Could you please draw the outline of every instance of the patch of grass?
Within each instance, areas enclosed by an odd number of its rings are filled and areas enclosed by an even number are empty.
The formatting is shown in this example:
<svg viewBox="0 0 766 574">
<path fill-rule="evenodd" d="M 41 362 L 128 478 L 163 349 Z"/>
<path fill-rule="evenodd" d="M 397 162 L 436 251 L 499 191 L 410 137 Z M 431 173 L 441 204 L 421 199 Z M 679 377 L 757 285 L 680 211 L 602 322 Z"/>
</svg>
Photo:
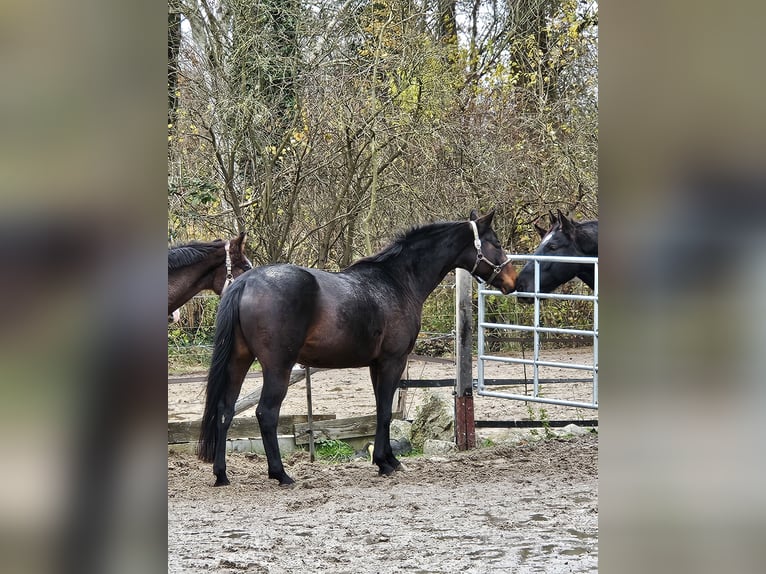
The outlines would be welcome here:
<svg viewBox="0 0 766 574">
<path fill-rule="evenodd" d="M 546 409 L 540 407 L 539 411 L 540 415 L 540 420 L 543 426 L 545 434 L 546 439 L 549 439 L 556 435 L 551 431 L 549 415 Z"/>
<path fill-rule="evenodd" d="M 411 458 L 416 457 L 423 456 L 423 452 L 422 448 L 414 448 L 405 454 L 397 455 L 398 458 Z"/>
<path fill-rule="evenodd" d="M 487 448 L 491 447 L 496 446 L 496 442 L 489 438 L 485 438 L 478 447 L 483 448 Z"/>
<path fill-rule="evenodd" d="M 316 443 L 315 448 L 316 457 L 319 459 L 334 462 L 346 462 L 351 460 L 355 452 L 353 448 L 349 444 L 339 440 L 327 440 Z"/>
<path fill-rule="evenodd" d="M 537 412 L 537 414 L 529 402 L 526 406 L 530 421 L 531 420 L 539 420 L 542 425 L 546 440 L 555 437 L 555 433 L 552 432 L 550 425 L 550 420 L 548 411 L 544 408 L 540 407 Z M 533 429 L 532 434 L 536 435 L 539 433 L 534 430 Z"/>
</svg>

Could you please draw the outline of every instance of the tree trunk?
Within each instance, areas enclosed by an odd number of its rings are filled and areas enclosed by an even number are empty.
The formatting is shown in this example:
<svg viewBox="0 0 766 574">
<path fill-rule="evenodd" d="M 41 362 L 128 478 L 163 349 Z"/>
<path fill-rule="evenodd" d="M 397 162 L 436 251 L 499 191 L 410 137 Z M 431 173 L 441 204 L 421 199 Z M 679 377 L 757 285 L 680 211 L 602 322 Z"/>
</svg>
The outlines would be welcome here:
<svg viewBox="0 0 766 574">
<path fill-rule="evenodd" d="M 175 126 L 177 113 L 178 101 L 177 93 L 178 87 L 178 59 L 180 50 L 181 36 L 181 17 L 179 0 L 169 0 L 168 7 L 168 120 L 169 130 L 173 130 Z"/>
<path fill-rule="evenodd" d="M 440 40 L 446 44 L 457 44 L 456 25 L 456 0 L 438 0 L 437 3 L 439 14 L 439 18 L 437 24 L 437 33 Z"/>
</svg>

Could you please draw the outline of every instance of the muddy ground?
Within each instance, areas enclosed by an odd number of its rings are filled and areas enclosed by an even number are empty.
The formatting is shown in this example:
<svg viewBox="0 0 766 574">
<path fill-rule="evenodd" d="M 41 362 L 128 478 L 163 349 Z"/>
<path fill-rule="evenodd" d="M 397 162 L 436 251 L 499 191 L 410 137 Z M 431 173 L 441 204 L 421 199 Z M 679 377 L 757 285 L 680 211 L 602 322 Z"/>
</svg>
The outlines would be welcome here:
<svg viewBox="0 0 766 574">
<path fill-rule="evenodd" d="M 363 460 L 338 464 L 309 462 L 305 452 L 286 457 L 286 470 L 298 481 L 292 489 L 281 488 L 266 478 L 266 463 L 263 457 L 238 453 L 228 455 L 231 486 L 214 488 L 210 465 L 201 463 L 188 453 L 169 455 L 168 572 L 335 573 L 339 574 L 408 573 L 544 573 L 597 572 L 598 530 L 597 473 L 597 435 L 564 440 L 550 440 L 518 446 L 498 446 L 436 458 L 404 458 L 407 470 L 390 477 L 378 477 L 375 468 Z"/>
<path fill-rule="evenodd" d="M 597 434 L 509 445 L 502 444 L 505 431 L 477 430 L 479 441 L 490 437 L 501 445 L 446 456 L 403 458 L 407 470 L 382 478 L 365 459 L 346 463 L 309 462 L 305 452 L 285 456 L 286 470 L 297 480 L 293 489 L 283 489 L 267 478 L 265 457 L 237 452 L 227 456 L 231 486 L 214 489 L 211 466 L 186 453 L 170 451 L 168 466 L 168 572 L 341 573 L 355 574 L 420 573 L 544 573 L 597 572 L 598 533 Z M 365 369 L 322 372 L 312 377 L 314 411 L 343 417 L 374 413 L 371 385 Z M 539 417 L 541 407 L 550 419 L 598 418 L 596 411 L 476 397 L 476 419 L 520 420 Z M 203 399 L 204 383 L 169 386 L 169 420 L 199 418 Z M 452 366 L 410 363 L 409 378 L 439 378 L 452 376 Z M 305 388 L 302 383 L 291 387 L 282 414 L 305 414 Z M 547 394 L 569 399 L 588 398 L 589 385 L 553 384 Z M 432 389 L 411 389 L 406 397 L 409 419 Z M 552 354 L 577 362 L 593 360 L 589 350 L 563 350 Z M 487 376 L 517 377 L 521 368 L 502 365 Z M 451 389 L 439 389 L 434 392 L 451 402 Z M 246 383 L 250 388 L 260 385 L 256 378 Z"/>
</svg>

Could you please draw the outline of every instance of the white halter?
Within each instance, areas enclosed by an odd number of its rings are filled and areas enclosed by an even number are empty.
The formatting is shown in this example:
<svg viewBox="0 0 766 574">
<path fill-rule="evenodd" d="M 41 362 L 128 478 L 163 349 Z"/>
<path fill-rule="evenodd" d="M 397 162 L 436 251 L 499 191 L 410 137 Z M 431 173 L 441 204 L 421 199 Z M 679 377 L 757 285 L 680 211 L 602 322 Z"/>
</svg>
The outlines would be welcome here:
<svg viewBox="0 0 766 574">
<path fill-rule="evenodd" d="M 472 229 L 474 237 L 474 246 L 477 251 L 477 256 L 473 267 L 470 273 L 480 283 L 485 282 L 489 284 L 497 277 L 502 270 L 504 266 L 510 262 L 510 258 L 507 258 L 506 261 L 499 265 L 492 264 L 483 254 L 481 250 L 481 241 L 479 237 L 478 230 L 475 220 L 470 220 L 469 223 Z M 482 260 L 486 261 L 493 269 L 493 272 L 488 279 L 484 280 L 475 273 L 478 266 Z"/>
<path fill-rule="evenodd" d="M 230 245 L 230 241 L 227 240 L 225 243 L 226 263 L 226 269 L 227 273 L 226 278 L 224 285 L 222 289 L 222 294 L 231 283 L 233 281 L 232 266 L 231 258 L 229 250 Z"/>
</svg>

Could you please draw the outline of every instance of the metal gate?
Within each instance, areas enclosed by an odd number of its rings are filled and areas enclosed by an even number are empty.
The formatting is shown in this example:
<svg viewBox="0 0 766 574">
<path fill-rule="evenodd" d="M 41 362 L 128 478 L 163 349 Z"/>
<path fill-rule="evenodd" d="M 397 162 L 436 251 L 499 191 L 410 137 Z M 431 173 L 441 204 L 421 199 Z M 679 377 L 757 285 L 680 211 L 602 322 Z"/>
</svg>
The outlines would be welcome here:
<svg viewBox="0 0 766 574">
<path fill-rule="evenodd" d="M 485 317 L 487 297 L 503 296 L 500 291 L 480 288 L 478 294 L 478 346 L 477 379 L 475 383 L 475 389 L 478 395 L 568 406 L 598 409 L 598 290 L 599 278 L 597 257 L 569 257 L 522 255 L 508 255 L 511 261 L 526 261 L 531 260 L 535 262 L 535 292 L 513 294 L 517 296 L 534 297 L 534 318 L 533 325 L 524 325 L 487 322 Z M 540 262 L 545 260 L 559 262 L 593 263 L 594 267 L 594 290 L 592 295 L 554 294 L 539 293 L 540 276 Z M 539 371 L 540 367 L 553 367 L 592 372 L 592 402 L 584 402 L 565 400 L 540 395 L 540 383 Z M 590 336 L 593 340 L 593 360 L 591 364 L 580 364 L 540 360 L 540 333 L 555 333 Z M 542 299 L 593 301 L 593 329 L 579 329 L 544 327 L 540 323 L 540 307 Z M 506 393 L 487 390 L 484 377 L 485 365 L 490 362 L 531 365 L 533 372 L 532 395 Z M 487 329 L 533 332 L 533 359 L 491 355 L 486 352 L 486 333 Z"/>
</svg>

